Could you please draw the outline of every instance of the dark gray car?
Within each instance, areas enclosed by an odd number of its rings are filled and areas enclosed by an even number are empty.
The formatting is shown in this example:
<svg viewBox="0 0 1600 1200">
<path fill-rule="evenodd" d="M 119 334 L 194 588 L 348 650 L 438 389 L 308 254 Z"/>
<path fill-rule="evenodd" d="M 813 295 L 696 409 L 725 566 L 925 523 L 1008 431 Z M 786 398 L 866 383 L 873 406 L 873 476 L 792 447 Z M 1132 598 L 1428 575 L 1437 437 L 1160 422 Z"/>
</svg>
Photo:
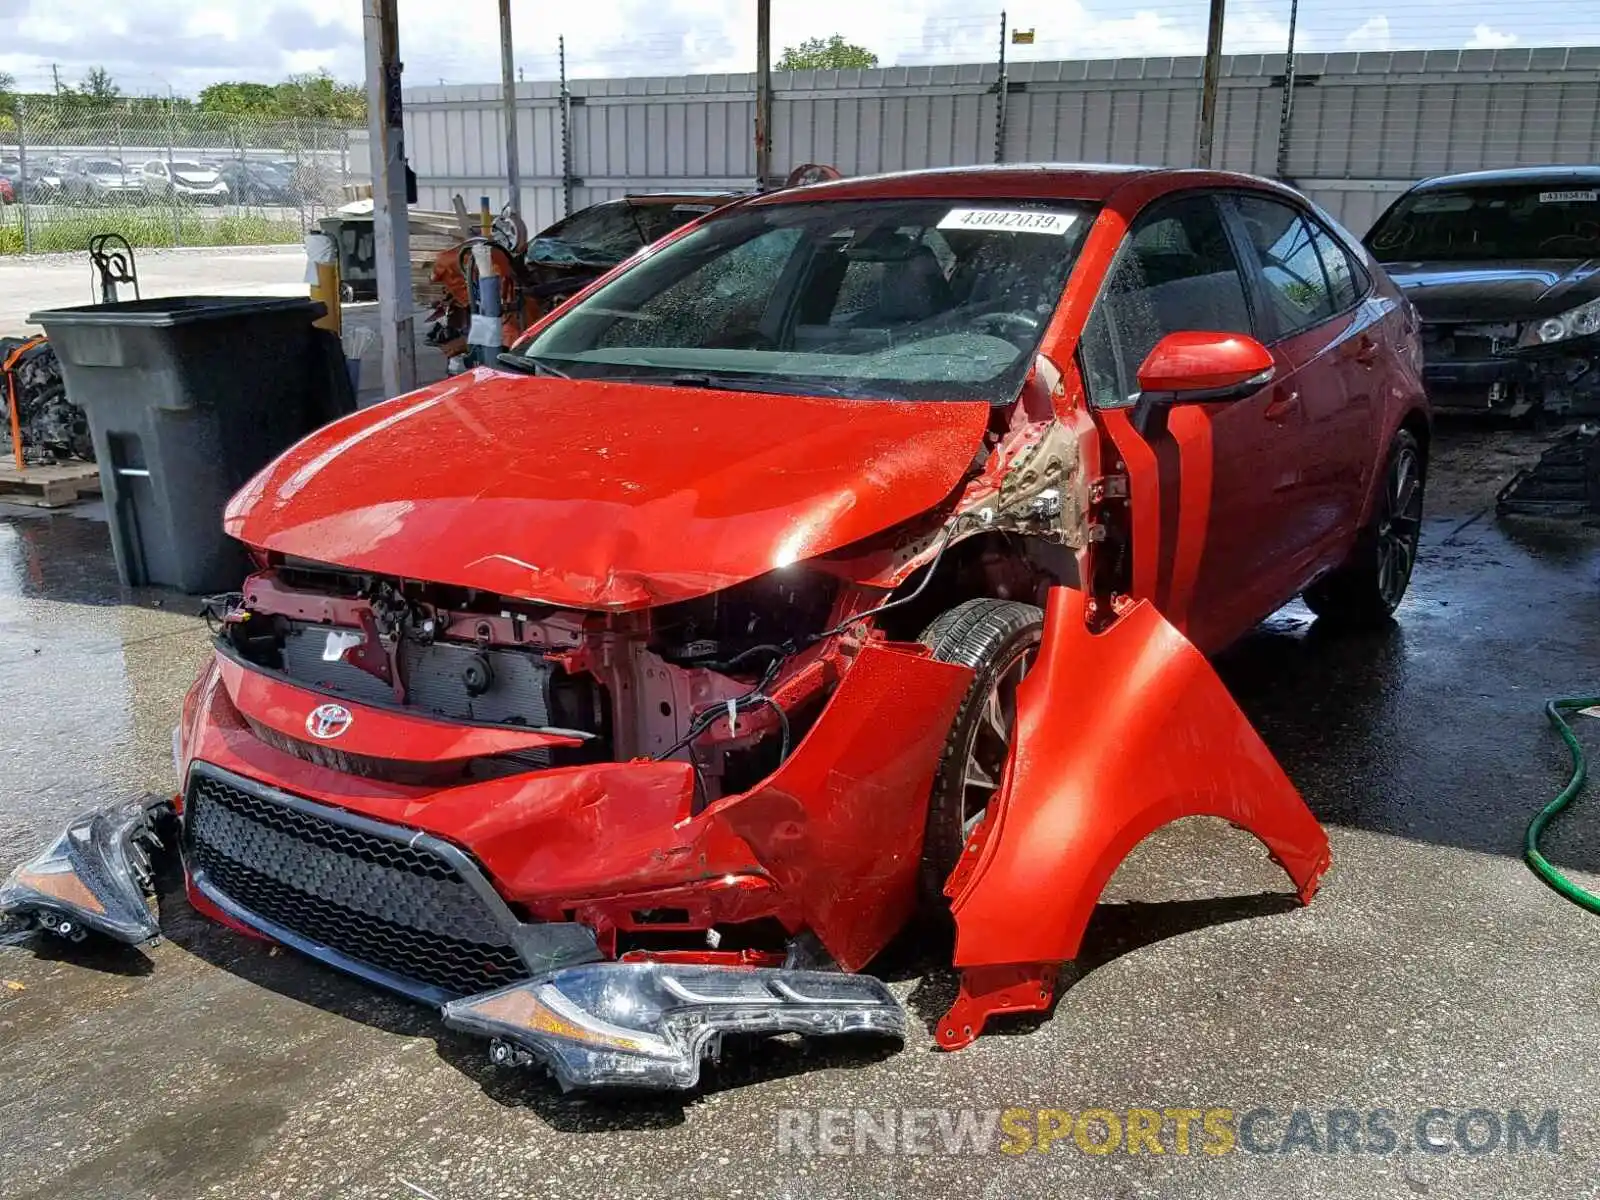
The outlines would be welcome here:
<svg viewBox="0 0 1600 1200">
<path fill-rule="evenodd" d="M 1490 171 L 1435 178 L 1414 186 L 1380 217 L 1363 241 L 1417 308 L 1422 319 L 1426 381 L 1435 407 L 1519 415 L 1540 408 L 1553 413 L 1600 413 L 1600 167 L 1561 166 Z"/>
</svg>

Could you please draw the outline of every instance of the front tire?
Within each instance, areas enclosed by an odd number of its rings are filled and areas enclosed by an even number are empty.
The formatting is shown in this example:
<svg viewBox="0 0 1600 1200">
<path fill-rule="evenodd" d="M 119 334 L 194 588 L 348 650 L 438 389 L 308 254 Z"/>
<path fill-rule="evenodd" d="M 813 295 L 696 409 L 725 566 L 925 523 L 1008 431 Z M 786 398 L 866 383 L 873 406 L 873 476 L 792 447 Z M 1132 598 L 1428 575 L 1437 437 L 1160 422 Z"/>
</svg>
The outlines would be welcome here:
<svg viewBox="0 0 1600 1200">
<path fill-rule="evenodd" d="M 975 675 L 953 721 L 931 790 L 921 863 L 921 881 L 925 905 L 932 911 L 945 911 L 943 887 L 999 789 L 1009 753 L 1016 716 L 1016 689 L 1036 658 L 1043 631 L 1043 612 L 1036 606 L 1017 602 L 984 598 L 965 601 L 942 614 L 929 625 L 920 638 L 938 660 L 972 667 Z"/>
<path fill-rule="evenodd" d="M 1415 562 L 1420 535 L 1427 462 L 1415 435 L 1408 430 L 1398 430 L 1390 446 L 1382 489 L 1376 501 L 1372 522 L 1358 534 L 1357 543 L 1345 563 L 1303 593 L 1304 602 L 1319 618 L 1350 627 L 1374 627 L 1388 621 L 1406 593 Z"/>
</svg>

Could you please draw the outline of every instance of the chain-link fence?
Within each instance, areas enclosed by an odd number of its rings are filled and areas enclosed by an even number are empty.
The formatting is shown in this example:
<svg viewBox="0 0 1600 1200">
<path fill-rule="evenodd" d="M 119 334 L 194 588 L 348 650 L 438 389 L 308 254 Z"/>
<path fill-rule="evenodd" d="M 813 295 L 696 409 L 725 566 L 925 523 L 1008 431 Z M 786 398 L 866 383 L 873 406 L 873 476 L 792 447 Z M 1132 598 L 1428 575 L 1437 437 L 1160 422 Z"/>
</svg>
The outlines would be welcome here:
<svg viewBox="0 0 1600 1200">
<path fill-rule="evenodd" d="M 9 112 L 0 115 L 0 254 L 82 251 L 96 232 L 119 232 L 135 247 L 295 244 L 317 220 L 353 198 L 359 180 L 351 171 L 349 126 L 317 120 L 262 120 L 201 111 L 183 101 L 140 100 L 95 107 L 19 97 Z"/>
</svg>

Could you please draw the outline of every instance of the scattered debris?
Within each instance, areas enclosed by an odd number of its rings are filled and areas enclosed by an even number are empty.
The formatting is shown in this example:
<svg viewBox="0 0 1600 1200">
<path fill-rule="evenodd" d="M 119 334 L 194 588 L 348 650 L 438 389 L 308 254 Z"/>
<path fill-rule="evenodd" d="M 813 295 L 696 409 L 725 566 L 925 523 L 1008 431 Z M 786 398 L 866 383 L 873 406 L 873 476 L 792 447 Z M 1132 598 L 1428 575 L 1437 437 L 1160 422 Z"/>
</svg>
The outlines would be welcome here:
<svg viewBox="0 0 1600 1200">
<path fill-rule="evenodd" d="M 1498 514 L 1580 519 L 1600 513 L 1600 425 L 1585 423 L 1566 433 L 1543 453 L 1534 465 L 1519 472 L 1498 494 L 1496 504 Z"/>
<path fill-rule="evenodd" d="M 0 445 L 8 459 L 15 461 L 18 457 L 13 438 L 21 435 L 21 463 L 49 464 L 68 458 L 94 461 L 94 452 L 88 424 L 82 409 L 68 401 L 57 355 L 43 336 L 27 338 L 0 338 L 0 395 L 9 409 L 6 421 L 0 427 Z"/>
</svg>

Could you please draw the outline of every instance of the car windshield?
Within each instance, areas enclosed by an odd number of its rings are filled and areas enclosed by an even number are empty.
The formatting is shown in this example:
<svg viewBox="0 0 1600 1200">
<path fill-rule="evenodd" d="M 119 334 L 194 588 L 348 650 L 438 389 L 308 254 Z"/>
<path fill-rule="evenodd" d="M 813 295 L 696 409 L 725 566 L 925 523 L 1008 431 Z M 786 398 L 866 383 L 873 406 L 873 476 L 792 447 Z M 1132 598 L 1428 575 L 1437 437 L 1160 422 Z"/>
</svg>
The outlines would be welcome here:
<svg viewBox="0 0 1600 1200">
<path fill-rule="evenodd" d="M 207 170 L 196 162 L 179 160 L 172 164 L 173 171 L 187 173 L 203 173 Z"/>
<path fill-rule="evenodd" d="M 871 398 L 1008 401 L 1016 395 L 1092 218 L 1093 207 L 1076 201 L 897 199 L 753 205 L 725 212 L 626 271 L 517 348 L 525 357 L 574 378 L 625 377 L 684 384 Z"/>
<path fill-rule="evenodd" d="M 1369 233 L 1365 241 L 1379 262 L 1420 261 L 1476 261 L 1545 258 L 1584 258 L 1600 256 L 1600 188 L 1547 184 L 1421 192 L 1398 202 Z"/>
<path fill-rule="evenodd" d="M 87 171 L 95 173 L 121 173 L 123 169 L 121 164 L 105 160 L 91 160 L 87 165 Z"/>
</svg>

